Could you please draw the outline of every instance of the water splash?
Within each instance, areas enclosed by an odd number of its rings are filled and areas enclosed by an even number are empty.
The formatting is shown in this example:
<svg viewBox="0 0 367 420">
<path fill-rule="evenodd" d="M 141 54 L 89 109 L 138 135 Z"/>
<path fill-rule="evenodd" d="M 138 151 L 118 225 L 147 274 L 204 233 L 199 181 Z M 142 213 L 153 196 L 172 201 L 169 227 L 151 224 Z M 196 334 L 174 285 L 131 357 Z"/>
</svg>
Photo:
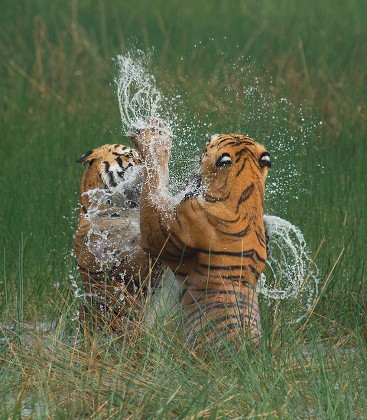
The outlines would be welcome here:
<svg viewBox="0 0 367 420">
<path fill-rule="evenodd" d="M 115 60 L 118 70 L 118 76 L 115 81 L 123 131 L 125 135 L 130 135 L 141 129 L 153 129 L 161 133 L 154 141 L 149 143 L 150 148 L 158 144 L 162 149 L 170 150 L 173 137 L 172 123 L 169 116 L 165 111 L 163 104 L 163 96 L 156 86 L 156 81 L 153 75 L 147 71 L 148 57 L 142 52 L 138 50 L 134 55 L 131 51 L 124 55 L 118 55 Z M 162 200 L 155 195 L 151 195 L 153 204 L 165 211 L 164 203 L 168 203 L 173 204 L 173 197 L 167 189 L 167 183 L 162 173 L 160 173 L 159 180 L 161 195 L 166 200 Z M 151 167 L 159 167 L 158 156 L 152 149 L 152 161 L 150 167 L 146 165 L 148 172 L 148 179 L 150 173 Z"/>
<path fill-rule="evenodd" d="M 272 150 L 276 160 L 282 160 L 282 166 L 276 172 L 275 179 L 270 175 L 266 194 L 286 204 L 290 198 L 297 198 L 300 175 L 291 157 L 300 148 L 307 144 L 308 134 L 320 123 L 312 121 L 309 125 L 305 124 L 304 111 L 300 108 L 297 112 L 300 124 L 293 123 L 293 134 L 289 134 L 289 115 L 291 103 L 285 98 L 276 99 L 273 93 L 264 90 L 258 77 L 247 67 L 234 64 L 231 69 L 240 76 L 232 79 L 237 83 L 227 84 L 221 94 L 222 106 L 230 110 L 236 109 L 237 121 L 229 125 L 226 131 L 242 132 L 265 144 Z M 116 58 L 118 69 L 118 76 L 115 80 L 123 130 L 125 134 L 137 129 L 146 128 L 152 118 L 159 125 L 167 127 L 167 132 L 172 138 L 175 133 L 175 161 L 182 150 L 189 150 L 196 155 L 195 159 L 191 159 L 189 167 L 193 168 L 193 162 L 197 161 L 198 149 L 198 139 L 222 130 L 217 128 L 215 123 L 203 123 L 199 120 L 185 125 L 180 124 L 177 119 L 184 108 L 182 98 L 174 93 L 171 98 L 165 98 L 156 86 L 156 79 L 147 71 L 149 58 L 140 51 L 133 53 L 129 52 Z M 303 313 L 296 313 L 296 321 L 302 319 L 310 308 L 317 295 L 319 278 L 317 268 L 311 260 L 309 250 L 300 230 L 289 222 L 276 216 L 264 216 L 270 238 L 272 253 L 268 262 L 268 269 L 259 281 L 258 292 L 270 300 L 302 300 Z M 171 177 L 170 182 L 179 193 L 172 200 L 177 203 L 182 198 L 183 174 L 178 171 L 178 176 Z M 221 120 L 218 124 L 227 125 L 226 121 Z M 187 158 L 185 164 L 187 170 Z"/>
<path fill-rule="evenodd" d="M 139 212 L 138 208 L 129 209 L 118 204 L 121 196 L 101 189 L 96 189 L 86 192 L 92 204 L 85 216 L 90 225 L 85 242 L 86 247 L 93 256 L 100 267 L 101 272 L 112 269 L 110 267 L 119 267 L 121 263 L 120 256 L 123 252 L 133 253 L 132 240 L 136 238 L 140 235 Z M 131 238 L 129 241 L 124 238 Z"/>
<path fill-rule="evenodd" d="M 247 135 L 256 141 L 265 145 L 272 155 L 273 169 L 269 172 L 266 184 L 266 195 L 269 207 L 268 211 L 287 214 L 290 202 L 299 198 L 300 194 L 306 193 L 309 185 L 315 182 L 314 171 L 299 171 L 300 161 L 299 156 L 310 154 L 310 149 L 318 146 L 310 144 L 310 138 L 315 138 L 315 131 L 323 124 L 310 110 L 306 103 L 302 105 L 296 105 L 284 96 L 279 96 L 279 90 L 274 85 L 272 78 L 266 75 L 266 71 L 260 71 L 250 64 L 246 57 L 240 57 L 234 61 L 228 59 L 216 69 L 219 75 L 213 71 L 213 76 L 208 75 L 208 83 L 201 98 L 195 91 L 196 102 L 209 105 L 211 109 L 203 118 L 202 112 L 198 118 L 202 120 L 206 118 L 211 121 L 209 135 L 218 132 L 239 132 Z M 204 126 L 195 122 L 195 128 Z"/>
<path fill-rule="evenodd" d="M 109 189 L 101 188 L 90 189 L 82 195 L 87 198 L 89 203 L 87 211 L 83 215 L 83 221 L 88 223 L 79 225 L 79 229 L 83 232 L 83 244 L 86 259 L 88 254 L 94 265 L 93 270 L 101 274 L 113 271 L 117 286 L 114 289 L 114 296 L 120 301 L 124 299 L 125 283 L 129 282 L 134 288 L 135 284 L 130 278 L 133 271 L 131 262 L 141 250 L 137 240 L 140 235 L 140 219 L 139 204 L 142 180 L 142 166 L 137 164 L 128 167 L 124 170 L 123 177 L 119 176 L 117 171 L 114 178 L 116 181 L 112 186 L 109 177 L 102 171 L 100 175 L 105 184 L 109 185 Z M 71 284 L 76 298 L 94 297 L 102 300 L 106 297 L 100 294 L 97 283 L 92 288 L 92 293 L 85 292 L 79 287 L 75 273 L 70 273 Z M 110 164 L 110 171 L 121 170 L 120 165 Z M 128 149 L 123 149 L 128 154 L 132 152 Z M 123 268 L 127 266 L 130 268 L 129 272 Z M 122 266 L 122 259 L 126 265 Z"/>
<path fill-rule="evenodd" d="M 157 89 L 155 77 L 147 70 L 149 59 L 142 51 L 137 50 L 135 53 L 129 52 L 124 55 L 118 55 L 115 60 L 118 73 L 115 82 L 117 90 L 118 101 L 122 125 L 122 129 L 125 135 L 140 129 L 147 128 L 148 121 L 153 121 L 166 127 L 170 135 L 172 135 L 171 125 L 168 116 L 162 107 L 163 99 L 161 92 Z"/>
<path fill-rule="evenodd" d="M 276 216 L 264 215 L 264 220 L 269 238 L 270 255 L 268 256 L 266 273 L 261 275 L 257 285 L 257 291 L 268 299 L 276 300 L 293 299 L 301 302 L 301 312 L 298 313 L 295 322 L 300 321 L 312 307 L 318 293 L 319 273 L 317 266 L 311 259 L 310 252 L 303 235 L 299 228 L 295 226 L 288 221 Z"/>
</svg>

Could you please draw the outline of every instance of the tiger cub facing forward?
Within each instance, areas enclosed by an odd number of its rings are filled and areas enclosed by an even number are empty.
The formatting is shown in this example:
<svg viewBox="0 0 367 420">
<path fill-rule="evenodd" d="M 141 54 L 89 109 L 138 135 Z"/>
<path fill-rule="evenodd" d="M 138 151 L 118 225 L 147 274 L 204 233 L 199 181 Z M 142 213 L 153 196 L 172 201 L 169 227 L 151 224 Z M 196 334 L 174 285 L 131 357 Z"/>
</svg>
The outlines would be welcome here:
<svg viewBox="0 0 367 420">
<path fill-rule="evenodd" d="M 112 330 L 121 333 L 131 330 L 135 326 L 134 322 L 139 316 L 145 293 L 149 285 L 154 285 L 161 272 L 161 266 L 153 263 L 153 269 L 150 269 L 149 256 L 140 247 L 139 206 L 142 177 L 141 157 L 136 150 L 117 144 L 107 144 L 87 152 L 77 161 L 86 167 L 81 182 L 78 226 L 74 238 L 74 249 L 79 271 L 83 279 L 85 296 L 87 301 L 81 317 L 86 318 L 86 312 L 93 311 L 91 317 L 95 326 L 108 326 Z"/>
<path fill-rule="evenodd" d="M 267 256 L 263 211 L 265 177 L 271 164 L 269 154 L 265 148 L 248 137 L 240 134 L 223 134 L 215 136 L 206 144 L 194 190 L 177 204 L 169 200 L 166 189 L 168 182 L 168 158 L 171 144 L 169 136 L 161 126 L 137 131 L 132 137 L 145 163 L 140 213 L 141 241 L 144 250 L 159 258 L 173 270 L 182 286 L 182 303 L 184 314 L 184 328 L 188 343 L 196 344 L 198 338 L 203 337 L 213 342 L 222 338 L 249 337 L 255 345 L 261 337 L 261 325 L 256 288 L 257 280 L 264 269 Z"/>
</svg>

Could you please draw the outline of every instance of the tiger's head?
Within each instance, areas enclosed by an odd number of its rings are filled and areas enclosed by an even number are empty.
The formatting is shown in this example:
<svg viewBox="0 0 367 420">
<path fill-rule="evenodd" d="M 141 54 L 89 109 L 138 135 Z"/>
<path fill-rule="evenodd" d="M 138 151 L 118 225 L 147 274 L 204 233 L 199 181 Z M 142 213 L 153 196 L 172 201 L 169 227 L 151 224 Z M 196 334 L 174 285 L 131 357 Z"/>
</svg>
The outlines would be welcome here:
<svg viewBox="0 0 367 420">
<path fill-rule="evenodd" d="M 264 193 L 264 185 L 266 176 L 271 165 L 270 155 L 267 151 L 264 146 L 241 134 L 218 134 L 213 136 L 207 144 L 201 159 L 200 171 L 201 185 L 202 192 L 207 199 L 214 202 L 225 201 L 231 196 L 230 202 L 237 204 L 240 197 L 245 198 L 243 194 L 252 194 L 256 189 L 263 199 Z"/>
<path fill-rule="evenodd" d="M 113 200 L 119 202 L 122 200 L 132 207 L 137 207 L 139 202 L 142 178 L 141 170 L 141 159 L 139 154 L 136 150 L 120 144 L 107 144 L 95 149 L 90 150 L 83 155 L 77 162 L 82 164 L 86 167 L 82 178 L 80 194 L 81 204 L 87 211 L 91 203 L 86 193 L 95 190 L 105 190 Z"/>
</svg>

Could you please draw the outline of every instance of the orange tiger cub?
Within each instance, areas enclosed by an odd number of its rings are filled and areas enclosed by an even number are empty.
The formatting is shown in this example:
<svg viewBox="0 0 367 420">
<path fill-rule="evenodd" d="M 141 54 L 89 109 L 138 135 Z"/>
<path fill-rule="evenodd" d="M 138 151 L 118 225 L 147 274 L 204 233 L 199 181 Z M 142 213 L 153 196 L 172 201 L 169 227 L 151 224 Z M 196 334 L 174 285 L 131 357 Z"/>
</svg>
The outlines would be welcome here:
<svg viewBox="0 0 367 420">
<path fill-rule="evenodd" d="M 83 279 L 85 296 L 89 300 L 83 312 L 82 319 L 86 315 L 85 311 L 92 309 L 96 326 L 109 326 L 113 331 L 124 332 L 134 327 L 134 321 L 137 317 L 150 279 L 154 284 L 160 273 L 160 269 L 157 265 L 152 273 L 149 269 L 149 257 L 140 247 L 139 205 L 142 177 L 140 154 L 135 150 L 119 144 L 107 144 L 87 152 L 77 161 L 86 167 L 81 182 L 78 226 L 74 239 L 74 249 L 79 271 Z"/>
<path fill-rule="evenodd" d="M 140 208 L 141 242 L 144 250 L 159 258 L 173 270 L 182 286 L 182 304 L 184 312 L 184 328 L 188 343 L 195 344 L 200 336 L 214 342 L 223 338 L 250 338 L 255 345 L 259 342 L 261 335 L 261 325 L 256 286 L 258 278 L 264 269 L 267 256 L 263 212 L 265 179 L 271 163 L 269 154 L 265 148 L 248 137 L 240 134 L 222 134 L 213 136 L 206 145 L 202 158 L 194 190 L 176 205 L 168 199 L 165 186 L 168 182 L 168 157 L 171 145 L 169 136 L 160 127 L 143 130 L 131 135 L 145 162 L 144 178 Z"/>
</svg>

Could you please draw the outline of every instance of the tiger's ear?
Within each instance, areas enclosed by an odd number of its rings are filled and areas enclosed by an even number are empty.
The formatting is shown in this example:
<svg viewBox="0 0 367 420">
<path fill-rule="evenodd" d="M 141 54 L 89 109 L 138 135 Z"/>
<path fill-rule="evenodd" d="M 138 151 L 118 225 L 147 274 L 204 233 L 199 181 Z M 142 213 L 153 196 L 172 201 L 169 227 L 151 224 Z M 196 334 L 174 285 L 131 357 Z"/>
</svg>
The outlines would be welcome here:
<svg viewBox="0 0 367 420">
<path fill-rule="evenodd" d="M 76 161 L 76 162 L 81 164 L 84 165 L 88 162 L 92 160 L 94 158 L 91 156 L 94 151 L 94 149 L 90 149 L 92 150 L 87 151 L 81 158 Z"/>
</svg>

